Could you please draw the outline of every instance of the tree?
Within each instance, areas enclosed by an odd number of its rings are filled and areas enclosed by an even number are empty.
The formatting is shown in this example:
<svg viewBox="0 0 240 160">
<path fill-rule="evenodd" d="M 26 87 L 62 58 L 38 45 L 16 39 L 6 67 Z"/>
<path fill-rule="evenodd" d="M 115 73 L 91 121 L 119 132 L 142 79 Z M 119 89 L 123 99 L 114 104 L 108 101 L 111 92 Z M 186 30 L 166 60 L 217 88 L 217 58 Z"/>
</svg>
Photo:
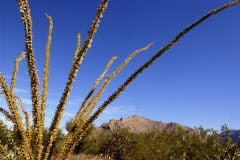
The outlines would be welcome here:
<svg viewBox="0 0 240 160">
<path fill-rule="evenodd" d="M 112 131 L 108 134 L 104 136 L 106 137 L 105 139 L 100 146 L 100 148 L 99 153 L 102 154 L 106 155 L 106 156 L 111 158 L 115 160 L 125 160 L 130 159 L 133 153 L 134 149 L 134 142 L 131 134 L 126 130 L 122 130 L 120 131 Z"/>
<path fill-rule="evenodd" d="M 143 48 L 139 49 L 134 52 L 115 70 L 104 79 L 102 84 L 96 92 L 96 89 L 100 82 L 104 77 L 110 66 L 116 59 L 114 56 L 107 64 L 103 72 L 95 82 L 87 95 L 73 121 L 74 125 L 72 129 L 62 140 L 62 146 L 58 148 L 54 151 L 54 145 L 57 141 L 60 122 L 70 94 L 72 89 L 73 83 L 76 77 L 79 68 L 85 56 L 92 44 L 92 42 L 97 31 L 99 23 L 108 4 L 109 0 L 102 0 L 92 24 L 89 29 L 88 36 L 83 45 L 80 44 L 80 33 L 78 36 L 78 41 L 74 58 L 73 63 L 68 76 L 66 85 L 59 102 L 47 135 L 47 144 L 44 145 L 43 141 L 45 112 L 48 88 L 49 66 L 49 58 L 53 24 L 51 17 L 47 15 L 50 24 L 49 27 L 49 32 L 46 47 L 46 51 L 42 86 L 42 90 L 40 94 L 40 83 L 37 71 L 32 41 L 33 40 L 32 25 L 32 20 L 28 0 L 17 0 L 22 21 L 24 26 L 25 50 L 16 60 L 14 64 L 14 69 L 10 85 L 8 85 L 3 74 L 0 72 L 0 91 L 3 95 L 10 111 L 0 108 L 0 112 L 14 124 L 14 134 L 18 135 L 19 139 L 22 156 L 21 159 L 28 160 L 48 160 L 52 157 L 57 160 L 68 159 L 77 144 L 81 141 L 93 122 L 105 109 L 112 102 L 120 95 L 133 80 L 169 49 L 179 41 L 183 36 L 208 18 L 232 6 L 239 4 L 240 0 L 235 0 L 209 12 L 201 18 L 184 29 L 152 57 L 136 70 L 132 75 L 128 77 L 124 83 L 120 85 L 118 89 L 111 94 L 99 107 L 96 107 L 102 94 L 111 81 L 129 62 L 133 58 L 139 53 L 148 49 L 153 44 L 150 44 Z M 18 63 L 25 58 L 27 62 L 28 73 L 30 78 L 30 85 L 32 105 L 32 114 L 33 124 L 31 125 L 28 112 L 25 109 L 23 104 L 14 91 L 18 69 Z M 20 112 L 20 108 L 25 119 L 23 122 Z"/>
</svg>

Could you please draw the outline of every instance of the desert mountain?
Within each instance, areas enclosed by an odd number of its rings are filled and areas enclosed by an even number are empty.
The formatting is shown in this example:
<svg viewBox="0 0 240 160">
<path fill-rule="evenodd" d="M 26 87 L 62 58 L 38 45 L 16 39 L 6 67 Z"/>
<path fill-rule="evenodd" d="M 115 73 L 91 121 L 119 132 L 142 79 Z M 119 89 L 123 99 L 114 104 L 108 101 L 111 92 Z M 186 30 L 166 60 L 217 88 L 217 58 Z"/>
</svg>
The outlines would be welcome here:
<svg viewBox="0 0 240 160">
<path fill-rule="evenodd" d="M 185 126 L 182 125 L 178 123 L 173 122 L 167 123 L 163 123 L 165 122 L 151 120 L 142 116 L 138 115 L 134 115 L 126 118 L 122 118 L 118 120 L 113 120 L 115 119 L 110 120 L 108 123 L 104 123 L 100 126 L 95 128 L 93 132 L 93 135 L 97 136 L 98 135 L 101 133 L 110 131 L 126 129 L 131 132 L 134 133 L 138 134 L 141 133 L 147 133 L 151 131 L 165 131 L 163 130 L 169 131 L 174 130 L 178 128 L 182 128 L 184 130 L 188 132 L 192 132 L 196 131 L 192 128 Z M 229 136 L 235 143 L 239 143 L 240 141 L 240 130 L 230 130 Z"/>
<path fill-rule="evenodd" d="M 181 128 L 187 131 L 189 131 L 193 130 L 192 128 L 185 126 L 182 125 L 174 122 L 166 123 L 158 121 L 151 120 L 139 115 L 135 115 L 127 118 L 122 118 L 119 120 L 115 120 L 113 119 L 108 122 L 109 123 L 104 123 L 99 127 L 96 128 L 96 132 L 109 131 L 125 129 L 129 130 L 130 132 L 137 133 L 146 133 L 151 131 L 155 131 L 172 130 L 179 128 Z"/>
</svg>

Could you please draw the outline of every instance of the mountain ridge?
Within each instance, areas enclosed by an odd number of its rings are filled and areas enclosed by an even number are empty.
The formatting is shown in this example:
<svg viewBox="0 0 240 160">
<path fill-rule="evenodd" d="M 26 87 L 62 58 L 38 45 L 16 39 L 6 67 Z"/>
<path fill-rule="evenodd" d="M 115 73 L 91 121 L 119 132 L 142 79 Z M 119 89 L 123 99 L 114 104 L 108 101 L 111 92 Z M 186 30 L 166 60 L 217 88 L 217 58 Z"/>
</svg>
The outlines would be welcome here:
<svg viewBox="0 0 240 160">
<path fill-rule="evenodd" d="M 176 130 L 180 128 L 187 132 L 187 133 L 191 133 L 196 131 L 196 129 L 174 122 L 164 123 L 166 122 L 157 121 L 135 114 L 135 115 L 124 118 L 120 118 L 119 120 L 112 119 L 105 123 L 93 129 L 92 134 L 92 136 L 96 138 L 99 135 L 103 133 L 111 132 L 116 131 L 120 131 L 125 129 L 129 131 L 130 132 L 137 134 L 143 134 L 148 133 L 152 131 L 172 131 Z M 229 135 L 233 142 L 238 143 L 240 142 L 240 130 L 233 130 L 229 129 Z M 219 133 L 220 136 L 223 133 Z"/>
<path fill-rule="evenodd" d="M 100 133 L 100 130 L 106 131 L 110 131 L 126 129 L 131 132 L 134 133 L 145 133 L 158 130 L 158 131 L 169 130 L 173 130 L 179 128 L 181 128 L 189 132 L 195 130 L 187 126 L 185 126 L 175 122 L 164 123 L 164 122 L 152 120 L 144 117 L 140 115 L 135 114 L 135 115 L 127 117 L 128 118 L 122 118 L 118 120 L 112 119 L 109 122 L 105 123 L 104 123 L 98 127 L 97 126 L 97 131 L 98 129 Z"/>
</svg>

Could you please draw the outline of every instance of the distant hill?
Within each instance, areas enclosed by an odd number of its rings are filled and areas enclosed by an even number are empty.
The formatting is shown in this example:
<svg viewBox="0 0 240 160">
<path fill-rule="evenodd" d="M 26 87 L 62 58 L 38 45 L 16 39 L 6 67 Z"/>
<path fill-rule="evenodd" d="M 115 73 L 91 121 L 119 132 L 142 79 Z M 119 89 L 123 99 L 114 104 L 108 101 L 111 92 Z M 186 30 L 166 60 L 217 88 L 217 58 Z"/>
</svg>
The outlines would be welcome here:
<svg viewBox="0 0 240 160">
<path fill-rule="evenodd" d="M 240 130 L 230 130 L 230 136 L 232 140 L 236 143 L 240 143 Z"/>
<path fill-rule="evenodd" d="M 144 117 L 139 115 L 134 115 L 126 118 L 122 118 L 118 120 L 113 119 L 106 123 L 104 123 L 100 126 L 95 128 L 92 132 L 92 134 L 94 137 L 98 137 L 99 134 L 106 132 L 112 131 L 116 131 L 126 129 L 131 132 L 134 133 L 138 134 L 143 133 L 147 133 L 153 131 L 168 131 L 175 130 L 179 128 L 181 128 L 186 131 L 189 132 L 193 132 L 196 130 L 194 129 L 180 124 L 175 122 L 166 123 L 159 121 L 155 121 Z M 240 143 L 240 130 L 230 130 L 230 136 L 235 143 Z"/>
<path fill-rule="evenodd" d="M 187 131 L 193 131 L 193 129 L 189 127 L 173 122 L 167 123 L 165 123 L 158 121 L 151 120 L 142 116 L 138 115 L 134 115 L 127 118 L 122 118 L 119 120 L 115 120 L 113 119 L 108 122 L 109 123 L 103 123 L 99 128 L 98 126 L 95 130 L 96 133 L 95 134 L 106 131 L 120 130 L 125 129 L 133 133 L 138 133 L 136 134 L 143 133 L 147 133 L 151 131 L 157 131 L 170 130 L 174 130 L 178 128 L 181 128 Z"/>
</svg>

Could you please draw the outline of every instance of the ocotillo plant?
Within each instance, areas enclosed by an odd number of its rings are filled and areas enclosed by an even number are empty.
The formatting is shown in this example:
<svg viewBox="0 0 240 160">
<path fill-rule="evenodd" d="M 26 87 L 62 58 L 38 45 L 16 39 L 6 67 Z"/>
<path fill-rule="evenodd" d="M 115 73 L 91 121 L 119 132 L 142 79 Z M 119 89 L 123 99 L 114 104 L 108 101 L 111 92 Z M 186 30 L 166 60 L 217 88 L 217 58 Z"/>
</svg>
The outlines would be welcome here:
<svg viewBox="0 0 240 160">
<path fill-rule="evenodd" d="M 92 23 L 89 29 L 87 37 L 82 46 L 81 43 L 80 33 L 77 37 L 77 45 L 72 64 L 62 96 L 57 107 L 49 129 L 46 146 L 43 145 L 43 133 L 45 116 L 45 112 L 48 89 L 50 50 L 53 26 L 52 18 L 47 15 L 50 24 L 46 48 L 44 68 L 44 74 L 41 94 L 39 88 L 40 84 L 36 66 L 36 60 L 34 56 L 34 52 L 32 46 L 33 39 L 31 14 L 28 0 L 18 0 L 19 10 L 21 14 L 21 18 L 24 26 L 25 50 L 16 60 L 14 64 L 14 69 L 11 81 L 10 86 L 6 82 L 4 75 L 0 72 L 0 92 L 5 98 L 9 111 L 5 110 L 4 108 L 0 108 L 0 112 L 9 120 L 14 124 L 14 132 L 19 136 L 21 153 L 23 155 L 18 159 L 31 160 L 48 160 L 54 157 L 57 160 L 64 160 L 69 158 L 75 146 L 79 143 L 90 126 L 99 116 L 109 104 L 115 100 L 126 88 L 133 80 L 168 50 L 180 40 L 183 36 L 208 18 L 232 6 L 239 4 L 240 0 L 236 0 L 228 3 L 216 9 L 212 10 L 202 17 L 185 28 L 146 62 L 131 74 L 119 88 L 115 91 L 99 106 L 97 106 L 99 99 L 113 78 L 139 53 L 148 49 L 153 44 L 151 43 L 143 48 L 134 51 L 117 69 L 107 76 L 105 76 L 111 65 L 116 59 L 114 56 L 106 65 L 103 72 L 95 82 L 84 100 L 79 109 L 73 121 L 73 126 L 64 138 L 61 147 L 57 148 L 56 154 L 53 156 L 53 145 L 56 141 L 59 125 L 71 91 L 73 83 L 77 75 L 78 70 L 92 44 L 95 35 L 104 12 L 106 10 L 109 0 L 102 0 Z M 30 116 L 24 108 L 24 105 L 14 91 L 18 69 L 18 64 L 22 59 L 26 59 L 28 68 L 28 73 L 30 77 L 31 96 L 32 106 L 32 114 L 31 114 L 33 121 L 31 125 L 30 120 Z M 21 117 L 20 108 L 23 113 L 24 121 Z M 97 91 L 97 87 L 103 80 L 102 84 Z"/>
</svg>

